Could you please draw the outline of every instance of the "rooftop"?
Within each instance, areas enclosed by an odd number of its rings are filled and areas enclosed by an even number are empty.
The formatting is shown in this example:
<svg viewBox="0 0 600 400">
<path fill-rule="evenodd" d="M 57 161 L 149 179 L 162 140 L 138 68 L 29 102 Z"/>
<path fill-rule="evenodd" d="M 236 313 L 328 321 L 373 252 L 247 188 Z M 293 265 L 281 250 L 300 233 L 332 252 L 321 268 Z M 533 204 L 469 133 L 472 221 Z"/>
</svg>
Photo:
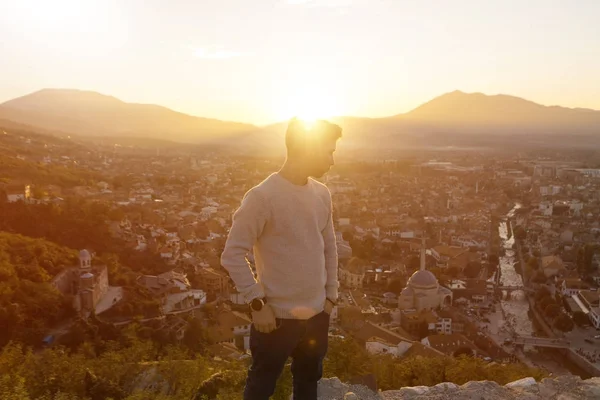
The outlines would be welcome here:
<svg viewBox="0 0 600 400">
<path fill-rule="evenodd" d="M 347 271 L 354 274 L 362 274 L 369 268 L 369 264 L 368 262 L 357 257 L 352 257 L 346 264 L 343 268 Z"/>
<path fill-rule="evenodd" d="M 360 330 L 356 334 L 357 339 L 367 342 L 371 337 L 376 337 L 380 338 L 386 342 L 395 345 L 403 341 L 408 342 L 413 342 L 409 337 L 404 337 L 383 327 L 373 324 L 367 321 Z"/>
<path fill-rule="evenodd" d="M 430 271 L 424 270 L 419 270 L 414 273 L 408 280 L 407 286 L 415 288 L 427 289 L 432 288 L 438 288 L 438 282 L 435 276 Z"/>
</svg>

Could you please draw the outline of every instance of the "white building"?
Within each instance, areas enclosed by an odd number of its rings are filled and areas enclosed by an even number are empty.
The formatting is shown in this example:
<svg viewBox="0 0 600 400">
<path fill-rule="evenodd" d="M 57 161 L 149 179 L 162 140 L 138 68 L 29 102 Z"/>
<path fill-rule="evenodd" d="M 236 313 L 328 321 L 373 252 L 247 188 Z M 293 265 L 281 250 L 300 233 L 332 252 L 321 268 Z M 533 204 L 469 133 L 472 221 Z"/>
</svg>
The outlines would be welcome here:
<svg viewBox="0 0 600 400">
<path fill-rule="evenodd" d="M 389 343 L 383 339 L 376 337 L 372 337 L 366 341 L 365 347 L 369 354 L 390 354 L 397 357 L 400 357 L 406 353 L 412 346 L 412 342 L 408 341 L 401 341 L 396 345 Z"/>
<path fill-rule="evenodd" d="M 578 216 L 583 209 L 584 205 L 581 201 L 577 200 L 573 200 L 570 204 L 570 210 L 573 214 Z"/>
<path fill-rule="evenodd" d="M 541 202 L 538 207 L 538 208 L 542 213 L 545 216 L 552 216 L 553 212 L 553 207 L 552 203 L 548 202 Z"/>
<path fill-rule="evenodd" d="M 345 266 L 340 266 L 338 274 L 340 283 L 346 287 L 354 289 L 357 288 L 362 288 L 365 275 L 365 273 L 369 267 L 369 265 L 367 262 L 356 257 L 352 257 Z"/>
<path fill-rule="evenodd" d="M 341 217 L 339 218 L 338 219 L 338 224 L 340 227 L 343 226 L 349 226 L 350 224 L 350 218 L 346 217 Z"/>
<path fill-rule="evenodd" d="M 580 290 L 576 295 L 572 296 L 573 299 L 577 304 L 581 310 L 583 312 L 588 315 L 589 320 L 596 329 L 600 329 L 600 294 L 596 291 L 584 290 Z"/>
<path fill-rule="evenodd" d="M 560 292 L 563 296 L 567 297 L 571 297 L 577 294 L 581 290 L 587 289 L 588 285 L 580 279 L 568 278 L 570 279 L 564 279 L 560 284 Z"/>
<path fill-rule="evenodd" d="M 30 199 L 31 195 L 30 185 L 5 185 L 4 187 L 0 186 L 0 189 L 3 189 L 6 194 L 6 199 L 8 202 L 27 201 Z"/>
<path fill-rule="evenodd" d="M 162 310 L 164 314 L 174 313 L 180 311 L 184 311 L 199 307 L 206 304 L 206 293 L 199 289 L 192 289 L 179 293 L 168 294 L 163 298 Z"/>
<path fill-rule="evenodd" d="M 440 318 L 435 324 L 435 331 L 438 333 L 442 334 L 446 334 L 448 335 L 452 333 L 452 322 L 451 318 Z"/>
</svg>

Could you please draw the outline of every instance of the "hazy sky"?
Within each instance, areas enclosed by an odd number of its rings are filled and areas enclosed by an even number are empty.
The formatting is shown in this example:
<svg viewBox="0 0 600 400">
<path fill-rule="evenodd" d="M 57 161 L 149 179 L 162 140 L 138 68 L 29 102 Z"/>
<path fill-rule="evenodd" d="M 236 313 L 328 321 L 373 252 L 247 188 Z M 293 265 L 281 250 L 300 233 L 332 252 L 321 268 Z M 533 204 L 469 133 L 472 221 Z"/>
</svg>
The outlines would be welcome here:
<svg viewBox="0 0 600 400">
<path fill-rule="evenodd" d="M 264 124 L 296 114 L 382 116 L 405 112 L 442 93 L 458 89 L 469 92 L 508 93 L 541 103 L 600 109 L 600 0 L 256 0 L 0 0 L 0 102 L 47 87 L 78 88 L 98 91 L 131 102 L 155 103 L 196 115 Z"/>
</svg>

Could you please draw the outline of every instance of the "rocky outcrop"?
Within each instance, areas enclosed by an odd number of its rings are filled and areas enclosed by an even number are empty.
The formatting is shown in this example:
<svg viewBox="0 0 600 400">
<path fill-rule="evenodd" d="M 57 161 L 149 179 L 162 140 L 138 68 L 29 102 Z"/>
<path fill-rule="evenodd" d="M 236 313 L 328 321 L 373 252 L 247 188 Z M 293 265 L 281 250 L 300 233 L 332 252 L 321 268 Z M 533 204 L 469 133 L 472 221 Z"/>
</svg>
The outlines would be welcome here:
<svg viewBox="0 0 600 400">
<path fill-rule="evenodd" d="M 397 390 L 374 393 L 364 386 L 344 384 L 335 378 L 321 380 L 319 387 L 319 400 L 399 400 L 426 399 L 471 400 L 479 399 L 491 400 L 502 399 L 535 400 L 539 399 L 554 400 L 600 399 L 600 378 L 594 378 L 583 380 L 576 376 L 562 376 L 553 378 L 546 378 L 537 383 L 533 378 L 525 378 L 503 386 L 490 381 L 469 382 L 461 386 L 451 383 L 443 383 L 430 387 L 425 386 L 407 387 Z"/>
<path fill-rule="evenodd" d="M 318 400 L 381 400 L 380 395 L 361 385 L 349 385 L 342 382 L 337 378 L 332 378 L 328 379 L 320 379 L 318 390 Z"/>
</svg>

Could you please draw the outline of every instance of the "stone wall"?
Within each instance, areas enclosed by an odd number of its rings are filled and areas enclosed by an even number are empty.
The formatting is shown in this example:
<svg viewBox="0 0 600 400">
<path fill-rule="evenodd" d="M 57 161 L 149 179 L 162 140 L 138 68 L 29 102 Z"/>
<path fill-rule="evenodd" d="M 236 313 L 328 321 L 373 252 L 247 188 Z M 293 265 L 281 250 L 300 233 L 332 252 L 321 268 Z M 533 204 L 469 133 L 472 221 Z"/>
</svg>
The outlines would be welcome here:
<svg viewBox="0 0 600 400">
<path fill-rule="evenodd" d="M 319 400 L 403 400 L 416 399 L 431 400 L 454 399 L 458 400 L 467 399 L 503 400 L 508 399 L 530 400 L 539 399 L 549 400 L 556 399 L 574 400 L 579 399 L 600 399 L 600 378 L 594 378 L 583 380 L 576 376 L 562 376 L 553 378 L 546 378 L 537 383 L 533 378 L 525 378 L 502 386 L 494 382 L 487 381 L 469 382 L 461 386 L 451 383 L 442 383 L 432 387 L 423 386 L 407 387 L 397 390 L 375 393 L 362 386 L 344 384 L 336 378 L 322 379 L 319 385 Z"/>
<path fill-rule="evenodd" d="M 600 369 L 596 365 L 591 363 L 586 359 L 578 354 L 572 349 L 563 349 L 562 353 L 565 357 L 591 376 L 596 376 L 596 377 L 600 376 Z"/>
</svg>

